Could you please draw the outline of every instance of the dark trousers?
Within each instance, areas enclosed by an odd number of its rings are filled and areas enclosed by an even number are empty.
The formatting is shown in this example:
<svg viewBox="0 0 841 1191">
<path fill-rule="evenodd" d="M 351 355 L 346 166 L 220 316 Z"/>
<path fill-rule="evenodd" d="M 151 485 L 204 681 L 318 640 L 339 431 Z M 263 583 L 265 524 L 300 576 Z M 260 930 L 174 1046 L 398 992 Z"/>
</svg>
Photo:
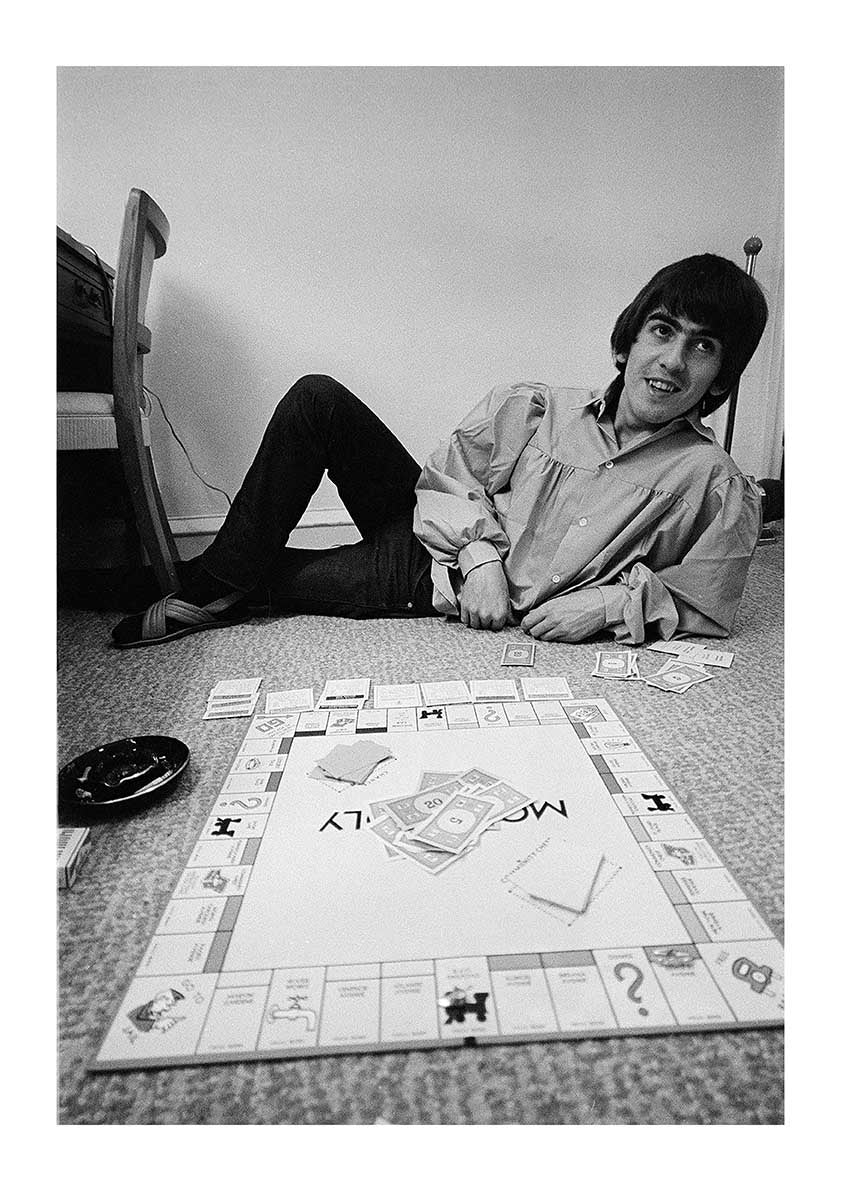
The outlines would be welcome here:
<svg viewBox="0 0 841 1191">
<path fill-rule="evenodd" d="M 272 614 L 307 613 L 357 618 L 433 616 L 430 557 L 411 530 L 419 466 L 377 416 L 341 384 L 328 376 L 310 375 L 299 379 L 279 402 L 253 462 L 218 535 L 200 560 L 208 573 L 238 589 L 254 593 L 255 602 L 267 602 Z M 286 544 L 326 471 L 363 538 L 359 543 L 318 550 L 294 549 Z"/>
</svg>

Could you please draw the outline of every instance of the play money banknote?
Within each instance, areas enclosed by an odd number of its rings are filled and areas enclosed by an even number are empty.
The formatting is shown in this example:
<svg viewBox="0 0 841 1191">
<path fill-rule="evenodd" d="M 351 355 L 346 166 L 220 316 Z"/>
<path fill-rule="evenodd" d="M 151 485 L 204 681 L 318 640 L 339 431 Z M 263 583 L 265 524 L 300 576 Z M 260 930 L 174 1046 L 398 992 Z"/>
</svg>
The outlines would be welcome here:
<svg viewBox="0 0 841 1191">
<path fill-rule="evenodd" d="M 411 838 L 441 850 L 454 853 L 460 853 L 477 838 L 484 826 L 488 825 L 499 808 L 498 801 L 485 797 L 476 797 L 465 794 L 456 794 L 430 817 L 428 821 L 411 833 Z"/>
<path fill-rule="evenodd" d="M 529 805 L 532 800 L 530 796 L 524 794 L 512 787 L 507 782 L 499 781 L 494 785 L 483 790 L 480 797 L 492 799 L 499 804 L 499 808 L 493 813 L 492 821 L 496 821 Z"/>
<path fill-rule="evenodd" d="M 435 787 L 415 794 L 386 800 L 382 803 L 387 813 L 405 830 L 418 826 L 423 823 L 438 810 L 454 795 L 463 792 L 463 787 L 459 777 L 455 777 Z"/>
</svg>

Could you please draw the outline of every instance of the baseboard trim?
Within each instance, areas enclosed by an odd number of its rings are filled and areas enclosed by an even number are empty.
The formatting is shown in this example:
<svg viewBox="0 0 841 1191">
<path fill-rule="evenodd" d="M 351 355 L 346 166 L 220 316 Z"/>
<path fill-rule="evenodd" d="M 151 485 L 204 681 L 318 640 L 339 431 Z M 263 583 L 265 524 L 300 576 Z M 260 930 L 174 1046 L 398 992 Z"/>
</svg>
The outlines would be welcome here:
<svg viewBox="0 0 841 1191">
<path fill-rule="evenodd" d="M 169 521 L 172 534 L 175 538 L 213 536 L 220 530 L 225 514 L 216 514 L 187 517 L 170 517 Z M 298 529 L 314 529 L 353 525 L 352 519 L 345 508 L 341 507 L 318 509 L 307 509 L 298 523 Z"/>
</svg>

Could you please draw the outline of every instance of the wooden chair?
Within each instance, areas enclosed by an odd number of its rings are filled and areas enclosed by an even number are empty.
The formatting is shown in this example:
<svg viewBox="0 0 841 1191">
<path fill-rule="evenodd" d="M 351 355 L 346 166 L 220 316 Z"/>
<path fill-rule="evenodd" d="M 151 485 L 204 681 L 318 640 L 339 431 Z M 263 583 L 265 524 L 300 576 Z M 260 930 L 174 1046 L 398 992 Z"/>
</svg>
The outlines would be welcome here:
<svg viewBox="0 0 841 1191">
<path fill-rule="evenodd" d="M 163 212 L 146 192 L 135 188 L 130 191 L 123 222 L 115 281 L 112 354 L 112 393 L 58 392 L 57 450 L 100 450 L 107 447 L 118 451 L 139 537 L 163 594 L 175 591 L 180 586 L 175 563 L 178 557 L 156 479 L 150 444 L 148 406 L 143 387 L 143 357 L 151 348 L 151 334 L 144 322 L 153 262 L 166 252 L 170 226 Z"/>
</svg>

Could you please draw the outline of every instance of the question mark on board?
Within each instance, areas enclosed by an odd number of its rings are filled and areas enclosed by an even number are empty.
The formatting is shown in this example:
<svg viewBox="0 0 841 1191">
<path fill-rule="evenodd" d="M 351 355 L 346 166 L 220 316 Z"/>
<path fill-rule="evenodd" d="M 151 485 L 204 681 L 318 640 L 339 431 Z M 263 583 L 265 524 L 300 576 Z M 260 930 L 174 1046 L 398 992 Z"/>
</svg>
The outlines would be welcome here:
<svg viewBox="0 0 841 1191">
<path fill-rule="evenodd" d="M 638 990 L 643 981 L 643 974 L 637 966 L 628 962 L 623 962 L 615 965 L 614 970 L 615 977 L 621 982 L 623 981 L 623 971 L 628 970 L 635 973 L 635 977 L 630 984 L 627 990 L 627 995 L 630 1000 L 637 1004 L 641 1001 L 641 997 L 637 990 Z M 648 1016 L 648 1010 L 640 1005 L 638 1011 L 641 1016 Z"/>
<path fill-rule="evenodd" d="M 250 798 L 246 801 L 241 799 L 230 799 L 226 805 L 241 808 L 247 810 L 259 806 L 261 802 L 261 798 Z"/>
</svg>

